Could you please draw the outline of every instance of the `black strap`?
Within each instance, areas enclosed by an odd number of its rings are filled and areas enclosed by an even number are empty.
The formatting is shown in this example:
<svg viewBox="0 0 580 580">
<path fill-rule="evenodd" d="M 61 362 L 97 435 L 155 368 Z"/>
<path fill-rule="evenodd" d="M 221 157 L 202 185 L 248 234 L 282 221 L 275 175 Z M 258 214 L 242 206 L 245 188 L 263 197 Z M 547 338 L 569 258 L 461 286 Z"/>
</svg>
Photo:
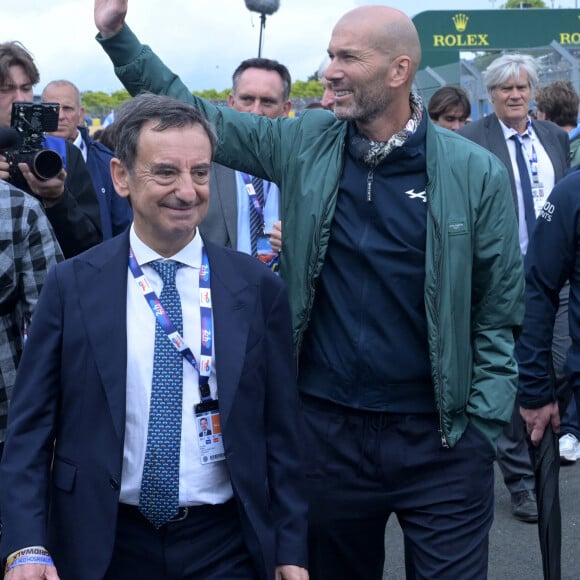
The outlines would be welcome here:
<svg viewBox="0 0 580 580">
<path fill-rule="evenodd" d="M 17 291 L 15 291 L 0 303 L 0 316 L 5 316 L 13 312 L 18 302 L 18 295 Z"/>
</svg>

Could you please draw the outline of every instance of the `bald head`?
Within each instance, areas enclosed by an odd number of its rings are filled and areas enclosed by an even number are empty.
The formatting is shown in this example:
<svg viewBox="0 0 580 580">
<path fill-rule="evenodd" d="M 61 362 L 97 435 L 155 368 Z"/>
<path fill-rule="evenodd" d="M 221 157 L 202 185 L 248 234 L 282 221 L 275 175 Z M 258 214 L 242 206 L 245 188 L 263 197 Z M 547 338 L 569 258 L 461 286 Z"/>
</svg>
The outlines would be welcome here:
<svg viewBox="0 0 580 580">
<path fill-rule="evenodd" d="M 45 102 L 54 102 L 59 103 L 60 107 L 59 120 L 57 131 L 49 134 L 63 138 L 73 143 L 78 135 L 78 127 L 84 125 L 84 119 L 85 111 L 81 103 L 81 95 L 79 89 L 71 82 L 67 80 L 56 80 L 48 83 L 42 93 L 42 100 Z"/>
<path fill-rule="evenodd" d="M 388 54 L 391 59 L 404 55 L 409 57 L 413 66 L 413 79 L 421 59 L 421 47 L 417 31 L 411 19 L 401 11 L 387 6 L 370 5 L 359 7 L 348 12 L 339 20 L 333 31 L 333 36 L 344 31 L 354 31 L 365 38 L 369 48 Z"/>
<path fill-rule="evenodd" d="M 386 140 L 404 127 L 411 115 L 410 94 L 414 78 L 420 62 L 421 52 L 418 34 L 411 20 L 402 12 L 386 6 L 363 6 L 346 13 L 334 27 L 328 49 L 330 63 L 324 74 L 334 95 L 334 112 L 337 118 L 356 122 L 359 132 L 372 139 Z"/>
</svg>

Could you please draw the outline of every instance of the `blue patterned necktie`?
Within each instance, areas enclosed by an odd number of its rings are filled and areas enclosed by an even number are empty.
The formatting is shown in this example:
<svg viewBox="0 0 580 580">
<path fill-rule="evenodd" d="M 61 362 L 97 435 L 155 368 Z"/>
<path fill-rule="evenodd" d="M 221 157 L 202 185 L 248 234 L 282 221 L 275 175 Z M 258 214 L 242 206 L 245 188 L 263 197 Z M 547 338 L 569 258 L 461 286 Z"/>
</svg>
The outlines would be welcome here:
<svg viewBox="0 0 580 580">
<path fill-rule="evenodd" d="M 140 511 L 157 529 L 178 513 L 179 505 L 179 476 L 182 412 L 183 357 L 172 344 L 163 328 L 156 322 L 153 372 L 147 441 L 139 504 Z M 177 269 L 183 265 L 172 261 L 159 261 L 149 264 L 156 270 L 163 280 L 163 287 L 159 299 L 177 330 L 182 334 L 182 316 L 180 299 L 175 282 Z"/>
<path fill-rule="evenodd" d="M 515 144 L 516 154 L 516 159 L 522 192 L 525 215 L 525 219 L 528 235 L 528 241 L 531 241 L 532 234 L 535 226 L 536 218 L 533 199 L 532 188 L 528 170 L 528 163 L 524 157 L 523 150 L 523 145 L 516 134 L 511 137 Z"/>
<path fill-rule="evenodd" d="M 264 188 L 263 179 L 255 177 L 252 177 L 252 181 L 256 195 L 256 197 L 262 210 L 262 214 L 259 213 L 256 208 L 254 203 L 250 203 L 250 225 L 251 247 L 252 256 L 257 256 L 257 244 L 258 238 L 263 234 L 264 220 L 263 222 L 264 200 Z"/>
</svg>

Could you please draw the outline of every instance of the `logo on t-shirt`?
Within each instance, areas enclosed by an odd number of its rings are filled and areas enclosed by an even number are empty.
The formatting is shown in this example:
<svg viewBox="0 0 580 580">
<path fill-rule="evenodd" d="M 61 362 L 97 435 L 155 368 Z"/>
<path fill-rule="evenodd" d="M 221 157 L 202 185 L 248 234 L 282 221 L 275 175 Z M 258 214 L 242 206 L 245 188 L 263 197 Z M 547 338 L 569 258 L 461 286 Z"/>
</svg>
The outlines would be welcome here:
<svg viewBox="0 0 580 580">
<path fill-rule="evenodd" d="M 405 191 L 405 193 L 409 198 L 410 199 L 419 199 L 426 203 L 426 189 L 421 192 L 415 192 L 414 187 L 413 189 Z"/>
</svg>

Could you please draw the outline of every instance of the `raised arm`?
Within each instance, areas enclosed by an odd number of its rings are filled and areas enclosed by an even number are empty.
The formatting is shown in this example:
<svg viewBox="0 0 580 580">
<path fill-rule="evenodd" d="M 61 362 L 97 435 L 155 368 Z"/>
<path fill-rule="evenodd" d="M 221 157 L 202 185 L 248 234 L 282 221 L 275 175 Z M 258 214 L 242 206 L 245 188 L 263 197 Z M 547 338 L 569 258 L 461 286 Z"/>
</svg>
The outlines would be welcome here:
<svg viewBox="0 0 580 580">
<path fill-rule="evenodd" d="M 119 32 L 125 22 L 128 6 L 128 0 L 95 0 L 94 11 L 94 15 L 95 23 L 100 33 L 104 38 L 108 38 Z"/>
<path fill-rule="evenodd" d="M 223 165 L 267 179 L 281 185 L 281 173 L 286 169 L 289 152 L 281 150 L 284 144 L 290 149 L 294 138 L 288 135 L 283 144 L 280 139 L 280 130 L 283 123 L 286 134 L 292 119 L 276 119 L 243 113 L 226 106 L 215 106 L 205 99 L 194 96 L 178 75 L 165 65 L 149 46 L 140 42 L 125 21 L 127 0 L 95 0 L 95 23 L 100 31 L 96 38 L 113 63 L 116 75 L 131 95 L 136 95 L 144 91 L 169 96 L 194 105 L 214 126 L 219 136 L 219 141 L 214 160 Z"/>
</svg>

